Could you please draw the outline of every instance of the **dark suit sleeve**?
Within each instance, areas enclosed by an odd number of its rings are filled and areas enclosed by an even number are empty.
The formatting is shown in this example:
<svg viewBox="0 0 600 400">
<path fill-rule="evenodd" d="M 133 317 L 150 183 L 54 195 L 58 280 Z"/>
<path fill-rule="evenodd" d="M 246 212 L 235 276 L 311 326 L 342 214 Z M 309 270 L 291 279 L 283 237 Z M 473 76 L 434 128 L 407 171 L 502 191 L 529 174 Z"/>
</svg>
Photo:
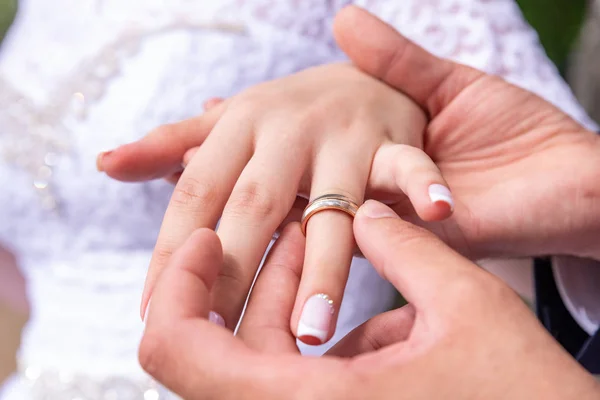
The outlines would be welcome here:
<svg viewBox="0 0 600 400">
<path fill-rule="evenodd" d="M 560 295 L 555 281 L 550 260 L 538 258 L 534 263 L 534 275 L 536 302 L 536 312 L 541 322 L 557 341 L 592 374 L 600 374 L 600 329 L 595 335 L 591 336 L 584 332 L 566 308 Z"/>
</svg>

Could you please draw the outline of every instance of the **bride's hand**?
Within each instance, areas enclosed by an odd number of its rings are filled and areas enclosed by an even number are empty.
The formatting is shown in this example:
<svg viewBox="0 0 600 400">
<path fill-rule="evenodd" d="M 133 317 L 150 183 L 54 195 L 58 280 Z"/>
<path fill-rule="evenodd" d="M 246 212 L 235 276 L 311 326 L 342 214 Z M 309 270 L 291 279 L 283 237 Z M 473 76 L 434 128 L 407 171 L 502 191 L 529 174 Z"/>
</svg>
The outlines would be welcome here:
<svg viewBox="0 0 600 400">
<path fill-rule="evenodd" d="M 212 292 L 214 310 L 223 316 L 229 329 L 236 326 L 249 289 L 264 253 L 274 233 L 293 206 L 298 193 L 312 199 L 327 194 L 345 195 L 360 205 L 366 197 L 397 203 L 407 198 L 422 219 L 428 221 L 445 219 L 452 213 L 452 199 L 442 176 L 433 161 L 421 151 L 425 117 L 421 110 L 405 97 L 348 65 L 337 64 L 310 69 L 292 76 L 256 86 L 212 108 L 200 117 L 161 128 L 138 143 L 128 145 L 100 158 L 102 169 L 117 179 L 134 180 L 167 176 L 177 171 L 187 150 L 202 143 L 180 177 L 166 214 L 150 267 L 142 304 L 144 310 L 151 295 L 156 278 L 172 254 L 193 231 L 201 227 L 213 228 L 221 216 L 218 229 L 225 255 L 223 268 Z M 352 232 L 352 220 L 346 214 L 327 210 L 312 217 L 308 226 L 305 264 L 292 319 L 292 330 L 307 343 L 319 344 L 329 339 L 333 334 L 355 244 Z"/>
</svg>

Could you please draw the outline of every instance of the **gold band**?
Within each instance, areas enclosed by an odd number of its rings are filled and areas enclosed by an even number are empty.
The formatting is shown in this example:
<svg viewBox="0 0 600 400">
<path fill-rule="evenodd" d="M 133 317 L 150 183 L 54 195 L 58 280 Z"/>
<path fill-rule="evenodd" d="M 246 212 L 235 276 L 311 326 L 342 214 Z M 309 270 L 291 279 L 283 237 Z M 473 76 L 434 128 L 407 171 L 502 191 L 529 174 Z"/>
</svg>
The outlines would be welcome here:
<svg viewBox="0 0 600 400">
<path fill-rule="evenodd" d="M 317 213 L 326 210 L 333 210 L 345 212 L 353 218 L 356 214 L 359 208 L 358 204 L 353 201 L 349 198 L 345 196 L 336 194 L 329 194 L 318 197 L 311 201 L 305 209 L 302 216 L 301 225 L 302 232 L 306 237 L 306 229 L 309 219 Z"/>
</svg>

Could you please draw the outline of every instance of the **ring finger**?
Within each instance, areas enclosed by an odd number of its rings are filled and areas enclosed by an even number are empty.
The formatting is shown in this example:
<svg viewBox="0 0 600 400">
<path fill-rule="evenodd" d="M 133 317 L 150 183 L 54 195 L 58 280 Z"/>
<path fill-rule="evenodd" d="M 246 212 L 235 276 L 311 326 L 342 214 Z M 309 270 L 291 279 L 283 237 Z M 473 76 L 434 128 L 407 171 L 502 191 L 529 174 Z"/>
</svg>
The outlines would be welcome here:
<svg viewBox="0 0 600 400">
<path fill-rule="evenodd" d="M 344 211 L 327 209 L 318 212 L 309 217 L 306 227 L 306 244 L 305 261 L 292 321 L 292 330 L 302 342 L 312 345 L 320 345 L 330 339 L 334 332 L 355 246 L 352 227 L 353 217 Z M 362 204 L 369 172 L 370 160 L 364 157 L 353 157 L 347 153 L 341 160 L 338 151 L 332 152 L 324 152 L 317 160 L 311 190 L 311 200 L 324 195 L 341 195 L 358 205 Z"/>
</svg>

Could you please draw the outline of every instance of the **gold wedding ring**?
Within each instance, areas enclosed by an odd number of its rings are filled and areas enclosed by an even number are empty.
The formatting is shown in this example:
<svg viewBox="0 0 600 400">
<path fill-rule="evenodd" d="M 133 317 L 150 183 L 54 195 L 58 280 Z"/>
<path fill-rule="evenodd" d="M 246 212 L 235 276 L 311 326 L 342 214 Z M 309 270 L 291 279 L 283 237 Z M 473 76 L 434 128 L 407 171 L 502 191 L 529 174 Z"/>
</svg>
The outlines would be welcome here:
<svg viewBox="0 0 600 400">
<path fill-rule="evenodd" d="M 303 212 L 301 223 L 301 228 L 302 232 L 306 237 L 306 229 L 308 222 L 312 216 L 322 211 L 329 210 L 333 210 L 345 212 L 353 218 L 355 217 L 359 207 L 357 203 L 345 196 L 337 194 L 328 194 L 316 198 L 310 202 Z"/>
</svg>

